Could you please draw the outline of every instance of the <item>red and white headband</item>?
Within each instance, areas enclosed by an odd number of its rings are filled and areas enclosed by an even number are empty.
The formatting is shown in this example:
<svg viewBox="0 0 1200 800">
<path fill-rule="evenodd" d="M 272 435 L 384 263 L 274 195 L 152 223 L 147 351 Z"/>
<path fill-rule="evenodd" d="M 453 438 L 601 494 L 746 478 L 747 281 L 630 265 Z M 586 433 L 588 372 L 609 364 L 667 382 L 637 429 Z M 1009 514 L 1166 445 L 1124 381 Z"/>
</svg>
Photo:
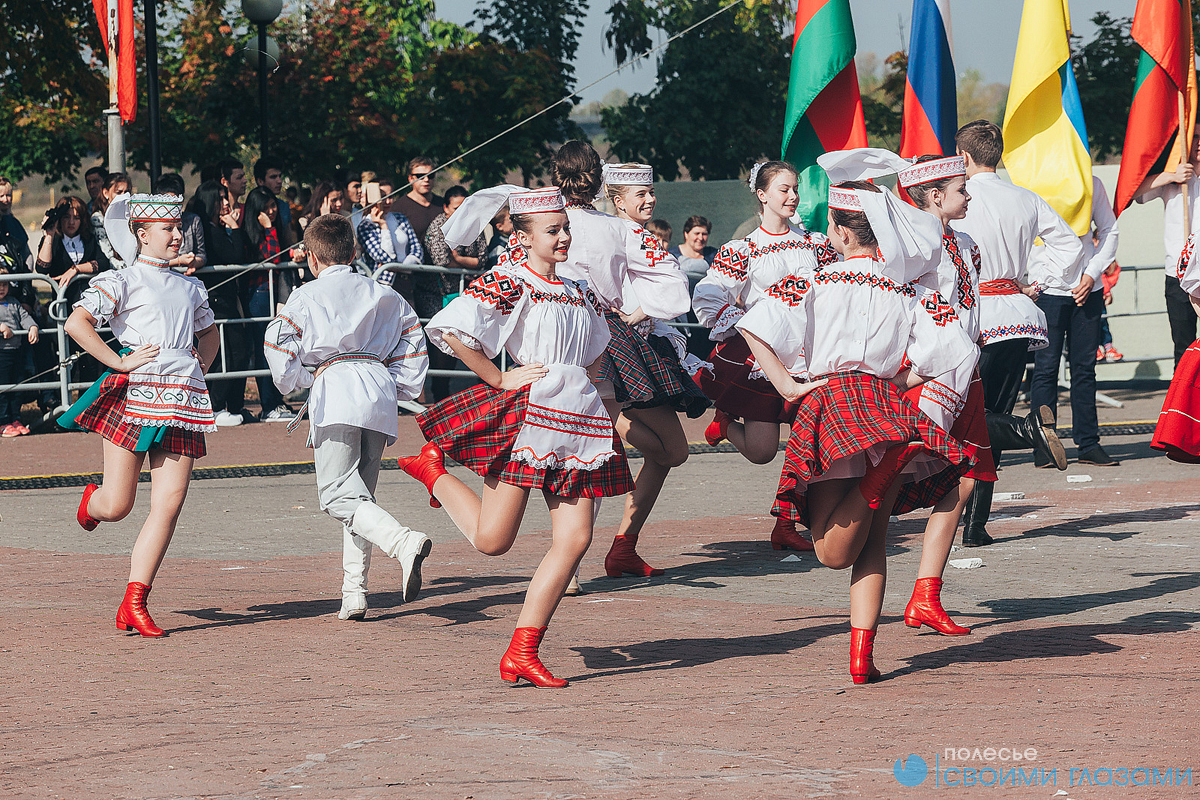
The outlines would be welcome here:
<svg viewBox="0 0 1200 800">
<path fill-rule="evenodd" d="M 920 162 L 901 170 L 897 173 L 900 186 L 907 188 L 934 181 L 965 175 L 965 160 L 960 156 L 951 156 Z"/>
<path fill-rule="evenodd" d="M 514 192 L 508 196 L 509 213 L 515 215 L 561 211 L 565 209 L 565 200 L 557 186 L 550 186 L 539 189 Z"/>
<path fill-rule="evenodd" d="M 654 182 L 653 168 L 649 165 L 643 164 L 637 164 L 625 166 L 609 164 L 603 164 L 602 173 L 604 183 L 611 186 L 651 186 Z"/>
<path fill-rule="evenodd" d="M 828 202 L 828 206 L 833 209 L 862 212 L 864 209 L 857 190 L 848 188 L 839 188 L 832 185 L 829 189 Z"/>
</svg>

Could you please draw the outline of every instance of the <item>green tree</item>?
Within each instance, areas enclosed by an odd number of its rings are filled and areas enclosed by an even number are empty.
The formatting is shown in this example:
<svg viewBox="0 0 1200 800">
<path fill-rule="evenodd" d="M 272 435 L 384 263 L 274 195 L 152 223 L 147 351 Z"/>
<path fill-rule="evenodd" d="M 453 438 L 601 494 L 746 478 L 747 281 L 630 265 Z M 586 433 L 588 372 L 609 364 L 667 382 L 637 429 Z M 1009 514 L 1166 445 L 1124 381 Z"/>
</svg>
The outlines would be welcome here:
<svg viewBox="0 0 1200 800">
<path fill-rule="evenodd" d="M 69 178 L 85 153 L 103 146 L 103 130 L 100 115 L 107 102 L 107 81 L 97 56 L 104 51 L 92 0 L 0 0 L 0 130 L 0 173 L 14 181 L 39 172 L 56 181 Z"/>
<path fill-rule="evenodd" d="M 1132 21 L 1129 17 L 1115 18 L 1104 12 L 1098 12 L 1091 20 L 1097 27 L 1096 35 L 1090 42 L 1081 45 L 1081 37 L 1072 36 L 1072 64 L 1077 82 L 1093 160 L 1104 161 L 1121 153 L 1124 141 L 1140 49 L 1130 35 Z"/>
<path fill-rule="evenodd" d="M 685 169 L 693 178 L 720 179 L 736 178 L 762 156 L 775 156 L 779 149 L 786 98 L 791 42 L 792 4 L 786 0 L 761 0 L 739 5 L 667 46 L 657 63 L 658 83 L 652 92 L 633 96 L 625 107 L 602 110 L 602 121 L 614 153 L 621 159 L 651 162 L 664 179 L 673 180 Z M 721 0 L 665 0 L 653 5 L 645 0 L 620 0 L 609 7 L 610 24 L 605 37 L 622 63 L 648 47 L 650 27 L 657 27 L 672 36 L 721 8 Z"/>
<path fill-rule="evenodd" d="M 978 119 L 985 119 L 998 125 L 1002 124 L 1008 91 L 1008 85 L 1000 83 L 985 84 L 982 73 L 978 69 L 968 68 L 957 81 L 957 105 L 959 126 Z"/>
<path fill-rule="evenodd" d="M 898 51 L 885 58 L 882 76 L 877 76 L 873 69 L 866 76 L 860 75 L 860 90 L 863 106 L 865 127 L 872 146 L 896 150 L 899 146 L 906 81 L 907 65 L 907 53 Z"/>
</svg>

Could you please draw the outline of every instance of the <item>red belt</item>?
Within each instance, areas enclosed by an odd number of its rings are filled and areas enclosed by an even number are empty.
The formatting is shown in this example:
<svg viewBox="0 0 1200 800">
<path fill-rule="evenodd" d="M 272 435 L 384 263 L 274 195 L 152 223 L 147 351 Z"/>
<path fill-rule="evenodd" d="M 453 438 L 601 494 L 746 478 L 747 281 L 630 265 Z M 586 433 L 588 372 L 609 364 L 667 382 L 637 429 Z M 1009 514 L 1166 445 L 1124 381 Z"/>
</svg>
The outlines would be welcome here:
<svg viewBox="0 0 1200 800">
<path fill-rule="evenodd" d="M 999 279 L 989 281 L 981 282 L 979 286 L 981 296 L 1013 295 L 1022 293 L 1016 280 L 1012 279 Z"/>
</svg>

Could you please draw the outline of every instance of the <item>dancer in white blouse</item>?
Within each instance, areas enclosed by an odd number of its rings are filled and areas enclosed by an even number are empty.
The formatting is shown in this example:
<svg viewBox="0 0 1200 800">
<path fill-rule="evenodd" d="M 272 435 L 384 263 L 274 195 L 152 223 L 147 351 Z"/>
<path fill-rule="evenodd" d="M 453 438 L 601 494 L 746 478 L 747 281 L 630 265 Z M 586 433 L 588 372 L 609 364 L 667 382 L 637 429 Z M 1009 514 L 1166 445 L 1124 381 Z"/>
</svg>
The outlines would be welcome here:
<svg viewBox="0 0 1200 800">
<path fill-rule="evenodd" d="M 797 174 L 790 165 L 775 161 L 756 164 L 748 182 L 760 202 L 761 224 L 745 238 L 728 242 L 721 247 L 706 275 L 696 286 L 692 304 L 699 323 L 711 329 L 710 338 L 717 343 L 711 357 L 712 369 L 699 372 L 699 383 L 718 409 L 705 438 L 712 446 L 727 438 L 750 462 L 763 465 L 772 461 L 777 453 L 783 424 L 791 424 L 796 405 L 784 401 L 759 368 L 744 339 L 736 334 L 734 324 L 762 298 L 767 289 L 788 275 L 810 278 L 814 272 L 837 261 L 837 253 L 824 235 L 802 229 L 789 222 L 798 205 Z M 778 517 L 770 538 L 774 549 L 812 550 L 811 542 L 797 533 L 789 517 Z"/>
<path fill-rule="evenodd" d="M 1170 459 L 1183 463 L 1200 463 L 1200 403 L 1200 392 L 1196 391 L 1200 383 L 1200 340 L 1196 340 L 1184 351 L 1177 364 L 1157 422 L 1151 444 L 1152 448 L 1165 452 Z M 1182 291 L 1188 296 L 1194 314 L 1200 315 L 1200 265 L 1195 257 L 1196 234 L 1189 234 L 1174 271 Z"/>
<path fill-rule="evenodd" d="M 127 517 L 133 507 L 141 468 L 148 453 L 151 479 L 151 509 L 134 545 L 126 594 L 116 616 L 118 629 L 156 638 L 165 635 L 147 612 L 146 599 L 172 537 L 187 490 L 194 462 L 206 453 L 203 433 L 217 431 L 203 375 L 218 350 L 218 335 L 202 282 L 171 271 L 166 264 L 177 255 L 183 238 L 180 226 L 183 199 L 175 195 L 139 195 L 117 197 L 106 211 L 105 226 L 111 242 L 129 266 L 94 277 L 65 324 L 66 331 L 79 346 L 109 369 L 58 421 L 64 428 L 96 431 L 104 437 L 104 479 L 102 485 L 90 484 L 85 488 L 76 519 L 85 530 Z M 114 352 L 95 328 L 109 326 L 122 349 Z"/>
<path fill-rule="evenodd" d="M 414 399 L 421 393 L 428 365 L 425 341 L 416 313 L 398 293 L 347 267 L 355 253 L 354 231 L 346 218 L 335 213 L 315 218 L 305 229 L 304 242 L 310 272 L 317 278 L 293 291 L 284 307 L 265 329 L 264 351 L 275 385 L 285 395 L 302 388 L 311 389 L 306 406 L 310 421 L 309 445 L 313 447 L 320 508 L 343 524 L 343 580 L 340 619 L 363 620 L 366 611 L 367 577 L 372 543 L 401 564 L 404 602 L 413 602 L 421 589 L 421 564 L 431 551 L 431 539 L 401 524 L 374 501 L 383 448 L 397 441 L 397 402 Z M 292 427 L 304 416 L 302 408 Z"/>
<path fill-rule="evenodd" d="M 557 274 L 557 268 L 568 259 L 573 243 L 563 198 L 556 187 L 530 191 L 513 186 L 479 191 L 461 205 L 444 230 L 449 244 L 473 240 L 506 200 L 523 257 L 519 265 L 510 261 L 481 276 L 426 324 L 429 342 L 461 360 L 486 383 L 448 398 L 417 417 L 428 443 L 418 456 L 400 460 L 401 468 L 429 488 L 432 505 L 442 506 L 479 552 L 495 556 L 507 552 L 515 540 L 531 489 L 541 489 L 550 510 L 553 544 L 532 578 L 512 641 L 500 664 L 501 679 L 514 683 L 523 678 L 540 687 L 564 687 L 568 682 L 554 677 L 538 659 L 538 648 L 549 622 L 592 539 L 594 498 L 623 495 L 634 489 L 627 462 L 592 377 L 610 340 L 601 304 L 587 286 Z M 444 469 L 443 452 L 485 478 L 483 497 Z M 504 349 L 522 366 L 502 373 L 491 361 Z"/>
<path fill-rule="evenodd" d="M 890 514 L 903 484 L 896 478 L 919 463 L 938 464 L 955 479 L 970 467 L 969 458 L 961 446 L 899 395 L 932 376 L 950 373 L 976 354 L 952 306 L 936 292 L 910 283 L 933 267 L 940 257 L 941 224 L 866 181 L 849 181 L 829 189 L 829 237 L 845 261 L 810 277 L 789 276 L 777 283 L 736 323 L 763 371 L 785 400 L 799 402 L 777 494 L 788 502 L 774 512 L 793 512 L 811 531 L 818 559 L 836 569 L 851 567 L 851 676 L 856 684 L 879 677 L 872 658 L 874 636 L 882 606 L 886 574 L 885 539 Z M 941 498 L 924 493 L 927 502 L 936 503 Z M 928 481 L 945 481 L 936 473 Z"/>
</svg>

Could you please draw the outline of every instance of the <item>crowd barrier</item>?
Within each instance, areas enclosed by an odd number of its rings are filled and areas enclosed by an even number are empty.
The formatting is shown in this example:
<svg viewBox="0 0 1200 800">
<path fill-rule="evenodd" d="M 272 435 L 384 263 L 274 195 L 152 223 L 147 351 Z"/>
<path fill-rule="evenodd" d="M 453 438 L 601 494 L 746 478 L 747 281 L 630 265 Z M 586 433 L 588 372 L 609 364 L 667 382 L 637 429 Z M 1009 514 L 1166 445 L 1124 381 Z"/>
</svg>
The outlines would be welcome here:
<svg viewBox="0 0 1200 800">
<path fill-rule="evenodd" d="M 4 276 L 9 283 L 35 282 L 41 292 L 52 294 L 46 310 L 52 324 L 39 330 L 43 339 L 50 337 L 57 346 L 57 366 L 52 374 L 18 384 L 0 385 L 0 391 L 53 392 L 58 405 L 47 416 L 59 414 L 70 405 L 72 393 L 86 388 L 91 381 L 72 381 L 72 367 L 82 353 L 65 331 L 64 324 L 71 312 L 66 294 L 72 284 L 87 280 L 92 276 L 82 275 L 61 286 L 54 280 L 39 274 L 18 273 Z M 272 317 L 246 317 L 216 319 L 221 345 L 218 362 L 208 374 L 210 381 L 225 378 L 255 378 L 271 375 L 268 369 L 229 370 L 225 345 L 227 325 L 265 323 Z M 388 272 L 418 275 L 457 276 L 461 292 L 480 271 L 418 264 L 387 263 L 378 267 L 371 276 L 377 278 Z M 301 268 L 301 264 L 287 262 L 268 265 L 230 265 L 202 268 L 196 275 L 245 275 L 260 272 L 266 272 L 271 296 L 275 297 L 275 287 L 281 272 Z M 1133 280 L 1133 311 L 1109 314 L 1110 319 L 1166 314 L 1163 308 L 1143 308 L 1138 287 L 1138 280 Z M 429 376 L 474 379 L 473 373 L 465 369 L 441 370 L 430 369 Z M 1169 360 L 1173 355 L 1126 358 L 1123 363 Z M 1122 267 L 1123 273 L 1136 273 L 1140 271 L 1162 271 L 1162 266 Z M 702 327 L 693 323 L 671 322 L 673 326 L 685 329 Z M 507 368 L 507 354 L 501 353 L 501 369 Z M 107 338 L 112 334 L 109 328 L 99 328 L 100 333 Z M 355 266 L 366 274 L 365 266 L 360 263 Z M 14 331 L 15 335 L 24 336 L 26 331 Z"/>
</svg>

